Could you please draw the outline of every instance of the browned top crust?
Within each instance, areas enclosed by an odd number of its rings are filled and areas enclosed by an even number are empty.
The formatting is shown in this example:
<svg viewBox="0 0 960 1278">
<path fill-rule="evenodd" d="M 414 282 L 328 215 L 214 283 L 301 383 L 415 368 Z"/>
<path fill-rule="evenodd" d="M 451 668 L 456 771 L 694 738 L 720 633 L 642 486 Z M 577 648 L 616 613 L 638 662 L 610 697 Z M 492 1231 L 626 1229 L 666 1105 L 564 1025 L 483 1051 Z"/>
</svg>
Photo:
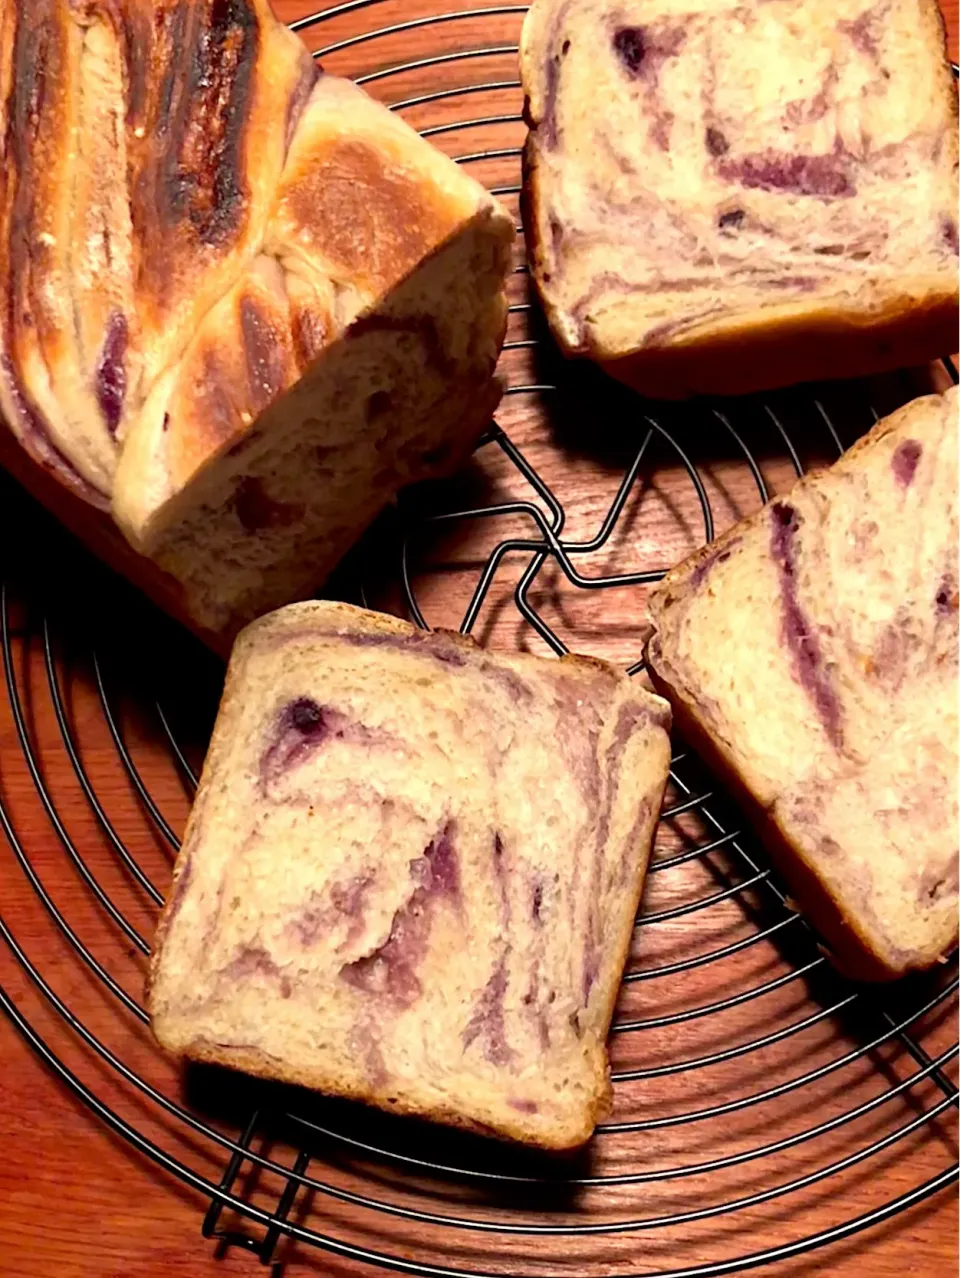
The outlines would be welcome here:
<svg viewBox="0 0 960 1278">
<path fill-rule="evenodd" d="M 0 0 L 0 133 L 4 150 L 0 197 L 0 411 L 31 456 L 88 501 L 109 509 L 134 547 L 148 554 L 151 522 L 204 465 L 251 434 L 257 419 L 355 319 L 477 215 L 492 217 L 495 236 L 506 217 L 480 186 L 354 85 L 320 73 L 301 41 L 275 18 L 265 0 Z"/>
<path fill-rule="evenodd" d="M 27 5 L 5 0 L 0 5 L 0 87 L 3 175 L 0 196 L 0 298 L 5 384 L 0 398 L 8 421 L 37 461 L 54 468 L 73 486 L 107 504 L 119 441 L 156 375 L 180 354 L 203 313 L 226 291 L 263 230 L 286 155 L 288 139 L 314 77 L 313 63 L 301 42 L 276 21 L 264 0 L 38 0 Z"/>
</svg>

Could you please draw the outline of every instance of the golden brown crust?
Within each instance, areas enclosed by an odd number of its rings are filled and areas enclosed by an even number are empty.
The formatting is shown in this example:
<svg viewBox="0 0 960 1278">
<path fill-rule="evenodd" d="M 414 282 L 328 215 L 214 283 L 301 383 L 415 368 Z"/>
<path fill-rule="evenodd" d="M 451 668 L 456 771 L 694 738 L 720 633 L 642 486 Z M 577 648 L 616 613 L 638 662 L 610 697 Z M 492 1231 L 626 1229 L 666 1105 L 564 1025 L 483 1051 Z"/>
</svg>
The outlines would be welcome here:
<svg viewBox="0 0 960 1278">
<path fill-rule="evenodd" d="M 0 62 L 6 155 L 0 215 L 0 324 L 4 357 L 2 405 L 11 427 L 31 454 L 94 504 L 104 505 L 111 491 L 118 447 L 154 381 L 180 354 L 203 314 L 228 289 L 262 234 L 285 156 L 292 113 L 303 105 L 302 82 L 315 71 L 303 44 L 275 19 L 266 0 L 90 0 L 80 7 L 65 0 L 38 0 L 37 5 L 4 4 Z"/>
<path fill-rule="evenodd" d="M 790 315 L 780 319 L 757 316 L 723 333 L 706 333 L 696 340 L 666 347 L 645 349 L 612 361 L 599 357 L 605 372 L 651 398 L 680 399 L 700 395 L 740 395 L 796 382 L 853 378 L 926 363 L 937 353 L 946 354 L 956 345 L 958 316 L 956 292 L 930 298 L 927 294 L 895 298 L 882 319 L 852 316 L 840 309 Z"/>
<path fill-rule="evenodd" d="M 437 1106 L 428 1110 L 411 1103 L 401 1096 L 393 1097 L 381 1096 L 338 1076 L 318 1070 L 308 1079 L 302 1071 L 292 1069 L 280 1060 L 253 1048 L 224 1049 L 216 1045 L 199 1041 L 191 1046 L 190 1058 L 199 1062 L 224 1066 L 267 1080 L 308 1087 L 327 1094 L 373 1106 L 385 1112 L 422 1119 L 492 1139 L 515 1141 L 533 1148 L 560 1154 L 582 1148 L 592 1137 L 596 1124 L 608 1113 L 608 1101 L 600 1099 L 581 1127 L 562 1133 L 544 1134 L 542 1129 L 532 1130 L 520 1114 L 504 1122 L 499 1110 L 494 1123 L 488 1125 L 467 1117 L 454 1106 Z"/>
<path fill-rule="evenodd" d="M 402 484 L 447 473 L 469 451 L 500 397 L 494 371 L 506 323 L 505 284 L 513 222 L 479 185 L 396 116 L 349 82 L 319 75 L 303 43 L 275 18 L 265 0 L 40 0 L 34 6 L 0 5 L 0 114 L 8 157 L 0 197 L 0 413 L 35 464 L 88 503 L 109 510 L 134 550 L 156 558 L 169 577 L 118 546 L 112 531 L 65 513 L 75 529 L 179 618 L 188 612 L 197 631 L 220 631 L 219 648 L 252 616 L 313 591 Z M 56 509 L 54 490 L 34 475 L 26 482 Z"/>
<path fill-rule="evenodd" d="M 152 455 L 144 455 L 135 439 L 136 467 L 124 464 L 118 477 L 128 534 L 136 540 L 159 499 L 142 467 L 160 472 L 170 498 L 183 488 L 209 458 L 248 435 L 260 414 L 291 388 L 317 359 L 343 335 L 369 331 L 372 324 L 405 326 L 424 341 L 432 358 L 444 361 L 443 345 L 432 316 L 425 314 L 413 321 L 378 318 L 364 313 L 437 253 L 475 217 L 484 216 L 484 194 L 471 181 L 451 179 L 444 159 L 420 143 L 410 129 L 349 82 L 324 76 L 315 87 L 296 128 L 260 252 L 227 296 L 209 313 L 176 372 L 164 414 L 165 427 Z M 144 505 L 140 522 L 129 513 Z"/>
<path fill-rule="evenodd" d="M 356 288 L 382 293 L 411 270 L 455 229 L 463 214 L 437 187 L 426 187 L 416 172 L 409 167 L 409 156 L 399 138 L 383 144 L 372 138 L 333 132 L 318 134 L 314 143 L 297 154 L 284 179 L 284 186 L 275 215 L 280 223 L 295 228 L 302 248 L 320 255 L 338 278 L 350 279 Z"/>
</svg>

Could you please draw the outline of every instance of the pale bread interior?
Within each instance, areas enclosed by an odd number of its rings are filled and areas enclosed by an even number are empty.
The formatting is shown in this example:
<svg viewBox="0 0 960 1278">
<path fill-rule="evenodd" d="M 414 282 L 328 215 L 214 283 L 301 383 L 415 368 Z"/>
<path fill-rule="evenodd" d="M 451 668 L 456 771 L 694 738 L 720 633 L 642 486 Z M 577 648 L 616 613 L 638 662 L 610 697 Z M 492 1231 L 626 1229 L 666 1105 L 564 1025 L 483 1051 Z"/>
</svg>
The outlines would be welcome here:
<svg viewBox="0 0 960 1278">
<path fill-rule="evenodd" d="M 957 390 L 917 400 L 883 421 L 830 469 L 802 480 L 788 493 L 668 575 L 651 599 L 651 663 L 758 804 L 765 808 L 796 855 L 812 868 L 872 954 L 894 975 L 933 963 L 957 942 Z"/>
<path fill-rule="evenodd" d="M 487 653 L 457 636 L 420 634 L 404 623 L 337 604 L 294 605 L 254 624 L 238 640 L 214 737 L 162 925 L 149 1004 L 161 1044 L 176 1052 L 548 1147 L 575 1146 L 588 1138 L 608 1099 L 606 1035 L 629 943 L 669 762 L 667 704 L 598 662 Z"/>
</svg>

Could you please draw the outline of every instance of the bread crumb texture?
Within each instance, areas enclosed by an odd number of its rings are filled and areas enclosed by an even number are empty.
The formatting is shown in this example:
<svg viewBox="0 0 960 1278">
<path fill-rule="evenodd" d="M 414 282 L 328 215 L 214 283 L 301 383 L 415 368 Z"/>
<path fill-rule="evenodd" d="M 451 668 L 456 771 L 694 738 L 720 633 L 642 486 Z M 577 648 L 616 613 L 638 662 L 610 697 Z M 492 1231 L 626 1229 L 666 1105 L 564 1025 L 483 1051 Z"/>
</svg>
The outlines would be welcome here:
<svg viewBox="0 0 960 1278">
<path fill-rule="evenodd" d="M 870 327 L 890 312 L 921 309 L 957 295 L 957 167 L 956 99 L 936 0 L 778 0 L 749 4 L 721 0 L 534 0 L 524 27 L 521 62 L 531 132 L 527 148 L 527 230 L 534 247 L 531 265 L 555 332 L 565 347 L 607 359 L 741 329 L 747 334 L 790 315 Z"/>
<path fill-rule="evenodd" d="M 957 940 L 957 608 L 957 391 L 918 399 L 879 423 L 831 469 L 812 475 L 669 574 L 650 601 L 656 632 L 648 651 L 658 679 L 772 821 L 789 853 L 785 868 L 805 866 L 835 905 L 846 936 L 827 933 L 826 942 L 841 949 L 852 938 L 888 977 L 934 964 Z M 805 907 L 811 898 L 800 881 L 793 890 Z"/>
<path fill-rule="evenodd" d="M 208 759 L 158 935 L 148 1003 L 159 1042 L 173 1052 L 545 1147 L 569 1148 L 585 1142 L 609 1100 L 606 1037 L 628 948 L 669 764 L 669 706 L 601 662 L 487 653 L 460 635 L 422 632 L 391 618 L 336 604 L 294 604 L 250 626 L 237 643 Z"/>
</svg>

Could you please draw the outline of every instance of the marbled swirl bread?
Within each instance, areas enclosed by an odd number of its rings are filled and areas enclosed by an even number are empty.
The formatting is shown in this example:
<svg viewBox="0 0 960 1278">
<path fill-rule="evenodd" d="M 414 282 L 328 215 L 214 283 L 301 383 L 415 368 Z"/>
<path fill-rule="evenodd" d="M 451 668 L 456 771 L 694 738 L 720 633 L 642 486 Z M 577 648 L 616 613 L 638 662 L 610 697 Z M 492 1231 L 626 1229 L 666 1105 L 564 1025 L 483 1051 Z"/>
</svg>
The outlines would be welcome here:
<svg viewBox="0 0 960 1278">
<path fill-rule="evenodd" d="M 532 272 L 554 333 L 565 352 L 591 357 L 646 394 L 675 398 L 697 393 L 736 393 L 813 378 L 857 375 L 951 353 L 957 337 L 957 93 L 946 58 L 942 22 L 935 0 L 533 0 L 523 31 L 521 58 L 530 131 L 525 154 L 525 219 Z"/>
<path fill-rule="evenodd" d="M 511 220 L 474 180 L 351 83 L 320 74 L 304 45 L 273 16 L 265 0 L 0 0 L 0 407 L 8 425 L 30 457 L 74 494 L 111 513 L 131 546 L 176 581 L 176 607 L 197 629 L 222 638 L 271 607 L 311 593 L 368 523 L 405 482 L 447 472 L 468 452 L 500 395 L 493 376 L 507 317 L 503 289 L 513 235 Z"/>
<path fill-rule="evenodd" d="M 548 1148 L 574 1147 L 588 1139 L 609 1098 L 606 1036 L 620 982 L 669 764 L 669 706 L 599 661 L 491 654 L 456 634 L 421 632 L 398 620 L 342 605 L 304 602 L 255 622 L 237 641 L 219 718 L 156 943 L 148 1005 L 159 1043 L 176 1053 Z"/>
<path fill-rule="evenodd" d="M 865 979 L 889 979 L 932 965 L 956 945 L 958 903 L 957 520 L 957 391 L 918 399 L 879 423 L 832 468 L 810 476 L 671 572 L 651 598 L 654 633 L 647 652 L 656 684 L 671 698 L 679 726 L 733 784 L 755 819 L 802 907 L 808 911 L 843 968 Z"/>
</svg>

